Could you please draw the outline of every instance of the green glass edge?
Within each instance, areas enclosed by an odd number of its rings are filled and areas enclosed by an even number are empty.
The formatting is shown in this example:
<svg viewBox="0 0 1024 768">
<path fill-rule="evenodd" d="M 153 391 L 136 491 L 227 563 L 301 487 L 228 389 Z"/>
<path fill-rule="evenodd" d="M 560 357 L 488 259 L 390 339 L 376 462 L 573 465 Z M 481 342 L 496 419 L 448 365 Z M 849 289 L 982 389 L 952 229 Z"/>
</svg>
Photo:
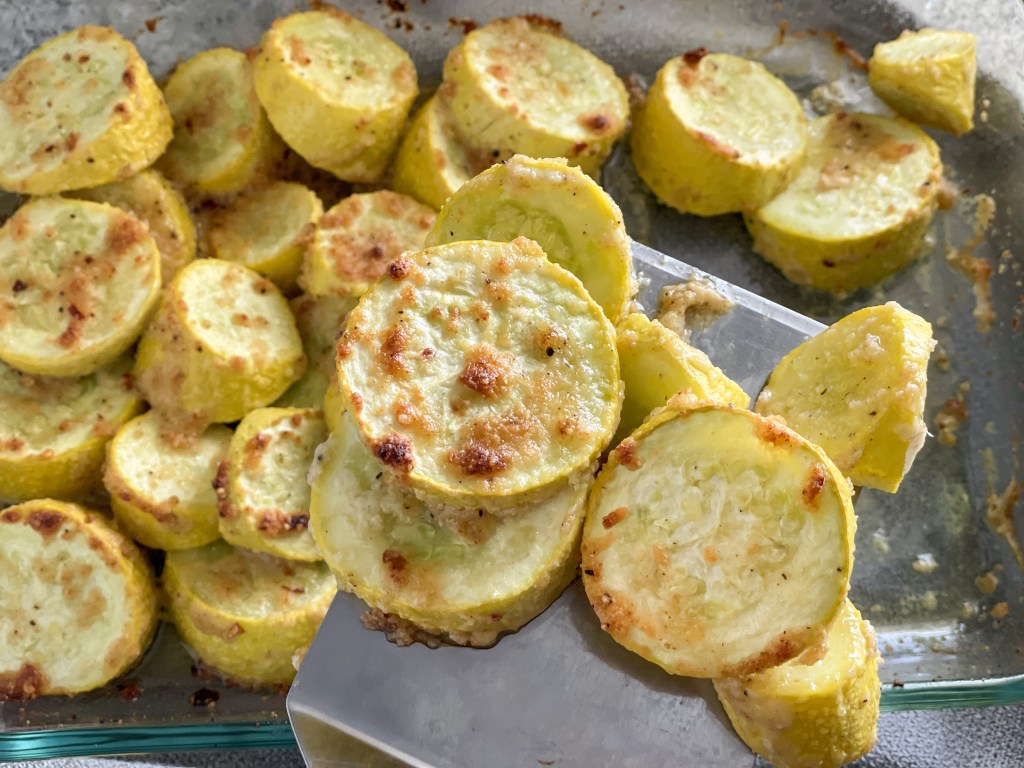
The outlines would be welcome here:
<svg viewBox="0 0 1024 768">
<path fill-rule="evenodd" d="M 79 756 L 99 756 L 125 754 L 142 754 L 175 751 L 232 750 L 256 748 L 295 747 L 296 743 L 289 722 L 240 722 L 173 726 L 135 727 L 131 726 L 41 730 L 0 733 L 0 762 Z M 910 683 L 897 687 L 888 684 L 883 687 L 881 706 L 882 712 L 1008 705 L 1024 702 L 1024 675 L 1005 678 L 975 681 Z"/>
</svg>

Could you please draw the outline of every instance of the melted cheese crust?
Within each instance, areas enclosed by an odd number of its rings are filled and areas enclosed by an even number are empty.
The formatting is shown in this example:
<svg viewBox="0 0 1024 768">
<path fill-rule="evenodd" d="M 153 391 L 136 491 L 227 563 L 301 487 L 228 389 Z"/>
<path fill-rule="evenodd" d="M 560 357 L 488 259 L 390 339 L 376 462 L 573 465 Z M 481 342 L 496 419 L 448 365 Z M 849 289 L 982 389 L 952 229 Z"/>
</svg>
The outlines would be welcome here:
<svg viewBox="0 0 1024 768">
<path fill-rule="evenodd" d="M 618 421 L 621 393 L 613 327 L 573 275 L 548 261 L 537 244 L 520 237 L 509 244 L 480 241 L 443 245 L 400 257 L 351 313 L 338 345 L 338 377 L 363 438 L 382 464 L 425 495 L 452 506 L 496 509 L 517 505 L 553 491 L 558 483 L 588 469 L 608 441 Z"/>
</svg>

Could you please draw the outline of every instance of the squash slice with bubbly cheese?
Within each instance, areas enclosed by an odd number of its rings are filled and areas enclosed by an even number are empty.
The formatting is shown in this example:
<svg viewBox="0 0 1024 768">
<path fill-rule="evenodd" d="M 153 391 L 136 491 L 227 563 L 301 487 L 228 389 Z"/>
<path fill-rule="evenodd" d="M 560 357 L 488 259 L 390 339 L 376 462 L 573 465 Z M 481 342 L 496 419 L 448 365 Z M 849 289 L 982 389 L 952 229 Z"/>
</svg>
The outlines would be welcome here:
<svg viewBox="0 0 1024 768">
<path fill-rule="evenodd" d="M 749 405 L 750 397 L 710 361 L 706 354 L 682 340 L 674 331 L 640 313 L 630 313 L 616 326 L 616 334 L 621 373 L 625 388 L 621 420 L 613 444 L 617 444 L 640 425 L 652 411 L 665 405 L 672 396 L 681 392 L 691 394 L 699 399 L 730 404 L 743 409 Z"/>
<path fill-rule="evenodd" d="M 738 211 L 751 211 L 767 203 L 789 183 L 802 160 L 807 142 L 807 122 L 797 96 L 761 64 L 727 54 L 709 54 L 700 49 L 671 60 L 663 66 L 638 113 L 632 135 L 632 154 L 638 173 L 662 202 L 682 212 L 708 216 Z"/>
<path fill-rule="evenodd" d="M 325 564 L 293 562 L 233 547 L 221 540 L 202 547 L 168 552 L 162 577 L 170 614 L 181 636 L 205 664 L 231 681 L 252 686 L 281 686 L 290 683 L 296 672 L 294 660 L 302 655 L 311 643 L 336 592 L 336 582 Z"/>
<path fill-rule="evenodd" d="M 725 405 L 702 402 L 680 395 L 614 449 L 590 496 L 582 543 L 583 582 L 602 627 L 620 644 L 676 675 L 716 678 L 756 673 L 820 647 L 845 598 L 852 566 L 855 525 L 849 485 L 823 451 L 777 422 Z"/>
<path fill-rule="evenodd" d="M 436 95 L 427 101 L 413 119 L 397 153 L 393 166 L 392 183 L 395 191 L 408 195 L 433 208 L 440 209 L 451 195 L 473 176 L 471 162 L 455 133 L 446 107 Z"/>
<path fill-rule="evenodd" d="M 57 197 L 36 199 L 20 207 L 0 230 L 0 359 L 23 371 L 45 375 L 80 376 L 94 371 L 121 355 L 137 339 L 158 301 L 161 286 L 160 253 L 146 226 L 133 215 L 109 205 Z"/>
<path fill-rule="evenodd" d="M 760 414 L 783 417 L 788 426 L 819 445 L 853 483 L 895 493 L 924 441 L 928 430 L 923 418 L 926 394 L 928 360 L 935 343 L 929 322 L 892 301 L 882 306 L 869 307 L 850 314 L 787 354 L 773 371 L 754 408 Z"/>
<path fill-rule="evenodd" d="M 612 325 L 573 274 L 547 260 L 535 242 L 519 237 L 510 243 L 471 241 L 438 246 L 402 256 L 351 312 L 338 344 L 338 379 L 363 440 L 384 467 L 435 504 L 492 510 L 513 508 L 551 494 L 569 479 L 588 473 L 617 426 L 622 391 Z"/>
<path fill-rule="evenodd" d="M 212 214 L 207 236 L 213 256 L 242 264 L 269 278 L 286 294 L 294 293 L 299 272 L 316 224 L 323 213 L 323 206 L 314 192 L 298 183 L 279 181 L 239 197 L 226 209 Z"/>
<path fill-rule="evenodd" d="M 310 495 L 307 474 L 316 448 L 328 435 L 320 410 L 296 408 L 262 408 L 250 412 L 238 424 L 229 449 L 217 472 L 215 483 L 220 532 L 224 539 L 234 545 L 292 560 L 317 561 L 320 556 L 308 531 Z"/>
<path fill-rule="evenodd" d="M 219 538 L 216 498 L 212 484 L 221 460 L 226 453 L 233 432 L 225 426 L 213 425 L 201 434 L 180 444 L 162 434 L 162 424 L 158 412 L 150 411 L 122 426 L 107 447 L 107 458 L 103 474 L 103 483 L 110 495 L 111 508 L 121 528 L 139 542 L 151 548 L 168 550 L 200 546 Z"/>
<path fill-rule="evenodd" d="M 126 356 L 91 374 L 73 378 L 47 377 L 25 374 L 0 362 L 0 408 L 5 416 L 0 421 L 0 500 L 14 502 L 46 497 L 78 501 L 98 486 L 107 443 L 119 427 L 140 411 L 142 402 L 130 375 L 132 361 Z"/>
<path fill-rule="evenodd" d="M 381 32 L 332 6 L 322 5 L 315 10 L 278 18 L 264 35 L 254 61 L 256 90 L 273 126 L 288 145 L 312 165 L 348 181 L 373 183 L 379 179 L 395 150 L 411 106 L 418 92 L 416 71 L 410 56 Z"/>
<path fill-rule="evenodd" d="M 159 250 L 161 259 L 161 276 L 164 284 L 169 283 L 181 268 L 193 260 L 196 255 L 196 229 L 185 200 L 179 191 L 160 173 L 152 169 L 147 169 L 123 181 L 119 181 L 93 188 L 73 191 L 69 196 L 101 203 L 106 203 L 130 212 L 146 224 Z"/>
<path fill-rule="evenodd" d="M 157 624 L 157 595 L 150 566 L 134 543 L 110 525 L 105 516 L 77 505 L 48 499 L 38 499 L 0 511 L 0 656 L 0 701 L 56 694 L 74 694 L 98 688 L 129 669 L 147 649 Z"/>
<path fill-rule="evenodd" d="M 383 274 L 387 265 L 407 250 L 422 249 L 427 234 L 435 220 L 434 211 L 410 197 L 387 190 L 380 190 L 375 192 L 351 195 L 328 210 L 317 222 L 304 262 L 300 282 L 305 291 L 315 296 L 358 296 L 364 293 L 375 280 Z"/>
<path fill-rule="evenodd" d="M 41 195 L 101 185 L 128 177 L 149 166 L 162 154 L 172 136 L 172 121 L 164 99 L 133 44 L 108 27 L 84 26 L 48 41 L 19 62 L 0 84 L 0 188 L 24 194 Z"/>
<path fill-rule="evenodd" d="M 714 686 L 721 702 L 737 733 L 750 748 L 779 768 L 839 768 L 867 754 L 875 744 L 881 689 L 878 673 L 878 654 L 872 629 L 848 599 L 829 631 L 825 657 L 810 664 L 795 660 L 750 677 L 715 680 Z"/>
<path fill-rule="evenodd" d="M 535 159 L 518 155 L 474 177 L 452 195 L 442 209 L 427 238 L 428 246 L 465 240 L 509 241 L 520 235 L 536 241 L 552 261 L 575 274 L 612 322 L 616 322 L 636 292 L 629 242 L 619 207 L 599 185 L 577 168 L 569 167 L 563 159 Z"/>
<path fill-rule="evenodd" d="M 610 66 L 585 49 L 563 37 L 559 23 L 537 16 L 499 19 L 469 33 L 461 44 L 448 53 L 444 66 L 444 81 L 437 94 L 450 111 L 461 141 L 469 150 L 476 173 L 517 153 L 535 157 L 563 157 L 595 177 L 619 137 L 624 133 L 630 113 L 624 85 Z"/>
<path fill-rule="evenodd" d="M 924 29 L 917 31 L 905 30 L 897 39 L 877 44 L 869 62 L 868 81 L 873 91 L 898 113 L 915 122 L 960 135 L 970 131 L 973 126 L 976 68 L 976 40 L 974 35 L 962 32 Z"/>
<path fill-rule="evenodd" d="M 166 175 L 196 196 L 223 196 L 239 192 L 268 177 L 282 157 L 284 147 L 269 124 L 254 90 L 252 66 L 244 53 L 228 48 L 215 48 L 200 53 L 177 66 L 163 89 L 175 123 L 174 138 L 158 165 Z"/>
<path fill-rule="evenodd" d="M 149 402 L 172 424 L 171 430 L 195 436 L 209 424 L 236 421 L 253 408 L 265 406 L 277 399 L 305 371 L 305 357 L 294 319 L 283 296 L 270 280 L 239 264 L 216 259 L 200 259 L 185 267 L 165 291 L 159 310 L 138 345 L 135 369 L 137 384 Z"/>
<path fill-rule="evenodd" d="M 936 209 L 942 171 L 938 147 L 923 131 L 907 122 L 875 115 L 838 113 L 811 121 L 806 159 L 790 186 L 761 209 L 744 217 L 754 241 L 752 248 L 793 282 L 843 294 L 875 283 L 899 271 L 920 255 L 924 237 Z"/>
<path fill-rule="evenodd" d="M 590 478 L 576 485 L 566 486 L 545 500 L 513 516 L 500 516 L 476 510 L 435 512 L 379 469 L 379 463 L 360 441 L 352 418 L 345 414 L 330 441 L 318 453 L 312 476 L 311 529 L 320 549 L 343 589 L 355 593 L 388 620 L 396 616 L 431 634 L 461 644 L 484 646 L 492 644 L 501 633 L 517 629 L 545 609 L 574 578 L 578 561 L 578 542 Z"/>
</svg>

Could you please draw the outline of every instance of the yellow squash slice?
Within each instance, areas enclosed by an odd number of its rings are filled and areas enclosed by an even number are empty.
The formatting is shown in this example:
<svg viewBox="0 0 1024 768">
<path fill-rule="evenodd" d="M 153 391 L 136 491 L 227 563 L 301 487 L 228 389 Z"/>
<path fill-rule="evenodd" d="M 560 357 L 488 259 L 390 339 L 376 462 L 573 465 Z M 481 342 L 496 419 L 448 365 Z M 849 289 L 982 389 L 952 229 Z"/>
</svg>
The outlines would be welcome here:
<svg viewBox="0 0 1024 768">
<path fill-rule="evenodd" d="M 848 600 L 828 633 L 828 651 L 823 658 L 810 665 L 792 661 L 750 677 L 715 680 L 714 685 L 725 710 L 737 733 L 753 750 L 779 768 L 839 768 L 867 754 L 875 744 L 881 688 L 878 672 L 878 655 L 871 626 Z"/>
<path fill-rule="evenodd" d="M 386 190 L 353 195 L 344 199 L 327 211 L 319 220 L 306 256 L 300 283 L 307 292 L 315 296 L 360 296 L 383 273 L 387 265 L 407 250 L 417 250 L 423 247 L 426 236 L 435 220 L 434 211 L 410 197 Z"/>
<path fill-rule="evenodd" d="M 439 246 L 403 256 L 388 268 L 388 274 L 369 291 L 351 313 L 338 345 L 338 379 L 365 442 L 382 465 L 436 504 L 493 510 L 518 506 L 553 492 L 569 478 L 588 472 L 617 426 L 622 397 L 613 327 L 574 275 L 547 260 L 535 242 L 519 237 L 510 243 L 471 241 Z"/>
<path fill-rule="evenodd" d="M 34 200 L 19 208 L 0 230 L 0 359 L 23 371 L 54 376 L 80 376 L 94 371 L 118 357 L 138 337 L 157 303 L 161 285 L 160 254 L 145 225 L 130 213 L 105 204 L 56 197 Z"/>
<path fill-rule="evenodd" d="M 321 408 L 330 382 L 336 379 L 336 343 L 349 312 L 356 304 L 356 298 L 329 296 L 314 297 L 303 293 L 290 301 L 307 360 L 307 371 L 274 404 L 281 407 Z"/>
<path fill-rule="evenodd" d="M 803 157 L 807 143 L 807 122 L 797 96 L 761 64 L 726 54 L 707 54 L 701 49 L 670 60 L 661 68 L 638 116 L 632 134 L 632 154 L 638 172 L 660 201 L 680 211 L 705 216 L 756 209 L 769 201 L 789 183 Z"/>
<path fill-rule="evenodd" d="M 130 374 L 132 361 L 126 356 L 94 373 L 78 378 L 55 378 L 24 374 L 0 362 L 0 408 L 4 415 L 0 422 L 0 501 L 19 502 L 37 498 L 81 499 L 98 486 L 107 443 L 120 426 L 134 416 L 142 407 L 141 399 L 134 388 Z"/>
<path fill-rule="evenodd" d="M 331 440 L 318 453 L 313 475 L 310 528 L 325 559 L 338 578 L 340 589 L 353 592 L 388 619 L 398 617 L 427 632 L 461 644 L 488 646 L 504 631 L 516 630 L 545 609 L 575 577 L 580 533 L 590 477 L 578 485 L 566 486 L 549 498 L 513 516 L 498 516 L 473 510 L 443 514 L 432 512 L 407 489 L 395 483 L 361 442 L 352 419 L 345 414 Z"/>
<path fill-rule="evenodd" d="M 163 97 L 134 46 L 115 31 L 107 27 L 83 26 L 49 41 L 20 61 L 0 84 L 0 187 L 24 194 L 42 195 L 100 185 L 128 177 L 153 163 L 171 140 L 172 121 Z"/>
<path fill-rule="evenodd" d="M 415 67 L 407 54 L 381 32 L 335 8 L 324 5 L 315 10 L 278 18 L 263 38 L 254 62 L 256 90 L 273 126 L 289 146 L 311 164 L 352 182 L 375 182 L 391 159 L 418 89 Z"/>
<path fill-rule="evenodd" d="M 213 425 L 200 435 L 180 445 L 162 434 L 162 424 L 158 412 L 150 411 L 123 425 L 108 445 L 103 477 L 104 485 L 110 494 L 112 510 L 122 529 L 147 547 L 167 550 L 201 546 L 219 538 L 216 495 L 212 486 L 220 461 L 226 455 L 232 432 L 228 427 Z"/>
<path fill-rule="evenodd" d="M 845 317 L 785 356 L 771 375 L 755 406 L 758 413 L 782 417 L 789 427 L 820 446 L 855 485 L 872 487 L 895 493 L 924 441 L 928 430 L 922 416 L 926 399 L 928 359 L 935 344 L 930 323 L 892 301 L 884 305 L 865 308 Z"/>
<path fill-rule="evenodd" d="M 906 30 L 896 39 L 876 45 L 869 63 L 868 80 L 873 91 L 896 111 L 912 121 L 960 135 L 970 131 L 973 126 L 976 70 L 976 40 L 974 35 L 963 32 L 923 29 L 918 31 Z"/>
<path fill-rule="evenodd" d="M 532 239 L 540 245 L 549 259 L 575 274 L 612 322 L 616 322 L 636 292 L 629 242 L 619 207 L 599 185 L 577 168 L 569 167 L 563 159 L 534 159 L 517 155 L 503 163 L 492 167 L 461 187 L 445 204 L 427 238 L 428 246 L 465 240 L 509 241 L 520 235 Z"/>
<path fill-rule="evenodd" d="M 137 547 L 99 514 L 74 504 L 41 498 L 0 511 L 0 655 L 0 701 L 56 694 L 74 694 L 99 688 L 131 667 L 148 647 L 157 623 L 157 600 L 152 571 Z"/>
<path fill-rule="evenodd" d="M 200 53 L 178 65 L 166 83 L 164 90 L 175 124 L 174 138 L 160 162 L 160 167 L 168 177 L 198 196 L 223 196 L 241 191 L 266 178 L 281 159 L 284 147 L 271 128 L 254 90 L 252 66 L 244 53 L 228 48 L 215 48 Z"/>
<path fill-rule="evenodd" d="M 151 405 L 183 432 L 197 435 L 210 423 L 235 422 L 251 409 L 264 406 L 276 400 L 305 371 L 305 359 L 295 322 L 286 301 L 272 282 L 240 264 L 214 259 L 200 259 L 184 268 L 166 290 L 159 311 L 139 342 L 135 368 L 137 383 Z"/>
<path fill-rule="evenodd" d="M 459 142 L 446 107 L 436 96 L 432 96 L 413 119 L 396 155 L 393 168 L 392 184 L 396 191 L 408 195 L 433 208 L 440 209 L 448 198 L 464 183 L 472 177 L 472 164 L 465 150 Z"/>
<path fill-rule="evenodd" d="M 147 169 L 125 180 L 89 189 L 78 190 L 69 195 L 76 198 L 113 205 L 133 214 L 147 225 L 161 255 L 161 276 L 164 284 L 169 283 L 181 268 L 194 259 L 196 254 L 196 229 L 184 198 L 168 180 L 155 170 Z"/>
<path fill-rule="evenodd" d="M 230 544 L 292 560 L 315 561 L 321 559 L 308 529 L 310 497 L 307 475 L 317 446 L 327 438 L 326 426 L 319 410 L 295 408 L 262 408 L 250 412 L 240 422 L 231 441 L 229 450 L 218 471 L 215 483 L 221 535 Z"/>
<path fill-rule="evenodd" d="M 854 522 L 850 485 L 822 451 L 777 422 L 732 407 L 679 396 L 618 446 L 600 473 L 589 502 L 582 547 L 583 584 L 604 630 L 622 645 L 676 675 L 717 678 L 753 674 L 820 647 L 845 598 L 853 562 Z"/>
<path fill-rule="evenodd" d="M 336 592 L 336 582 L 324 564 L 292 562 L 233 547 L 221 540 L 202 547 L 168 552 L 161 581 L 168 598 L 170 614 L 181 636 L 205 664 L 232 681 L 254 686 L 289 684 L 296 673 L 293 659 L 308 648 Z"/>
<path fill-rule="evenodd" d="M 226 210 L 214 212 L 207 236 L 213 256 L 242 264 L 271 279 L 286 295 L 294 292 L 298 275 L 316 223 L 323 213 L 322 204 L 314 192 L 300 184 L 282 181 L 273 183 L 236 199 Z"/>
<path fill-rule="evenodd" d="M 640 313 L 630 313 L 617 325 L 616 334 L 621 373 L 625 387 L 621 419 L 613 444 L 617 444 L 639 426 L 655 408 L 661 408 L 675 394 L 682 392 L 691 394 L 699 399 L 734 405 L 739 408 L 746 408 L 750 402 L 749 396 L 710 361 L 705 353 L 682 340 L 674 331 Z"/>
<path fill-rule="evenodd" d="M 935 210 L 942 173 L 938 147 L 924 132 L 907 122 L 874 115 L 841 113 L 817 118 L 810 125 L 807 159 L 792 184 L 763 208 L 745 217 L 747 226 L 754 239 L 754 250 L 796 283 L 836 292 L 846 292 L 871 285 L 897 272 L 919 256 L 924 237 Z"/>
<path fill-rule="evenodd" d="M 626 89 L 612 68 L 591 53 L 562 36 L 560 24 L 540 17 L 520 17 L 496 20 L 471 32 L 446 58 L 439 96 L 450 110 L 461 140 L 475 157 L 474 172 L 519 153 L 533 157 L 564 157 L 591 175 L 596 175 L 627 125 L 629 110 Z"/>
</svg>

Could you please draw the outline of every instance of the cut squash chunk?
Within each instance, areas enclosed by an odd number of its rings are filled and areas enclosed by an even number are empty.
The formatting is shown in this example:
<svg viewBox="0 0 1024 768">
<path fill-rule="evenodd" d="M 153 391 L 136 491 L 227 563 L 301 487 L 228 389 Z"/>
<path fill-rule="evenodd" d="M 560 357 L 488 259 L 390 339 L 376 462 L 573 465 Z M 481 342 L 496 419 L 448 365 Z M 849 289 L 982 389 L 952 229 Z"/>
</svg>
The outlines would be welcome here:
<svg viewBox="0 0 1024 768">
<path fill-rule="evenodd" d="M 317 561 L 320 556 L 308 531 L 310 494 L 307 477 L 316 447 L 328 437 L 326 427 L 320 410 L 293 408 L 262 408 L 250 412 L 240 422 L 231 440 L 229 452 L 218 470 L 215 483 L 221 536 L 230 544 L 292 560 Z"/>
<path fill-rule="evenodd" d="M 168 552 L 162 577 L 170 614 L 181 636 L 205 664 L 231 681 L 252 686 L 278 686 L 290 684 L 296 672 L 292 659 L 302 655 L 311 643 L 336 592 L 336 582 L 324 563 L 292 562 L 233 547 L 221 540 L 202 547 Z"/>
<path fill-rule="evenodd" d="M 227 209 L 213 214 L 207 237 L 214 257 L 242 264 L 269 278 L 287 295 L 294 292 L 298 275 L 316 224 L 323 213 L 322 203 L 313 192 L 300 184 L 282 181 L 274 183 L 238 198 Z"/>
<path fill-rule="evenodd" d="M 393 171 L 393 186 L 396 191 L 410 196 L 435 209 L 440 209 L 446 201 L 458 188 L 472 177 L 472 164 L 464 149 L 459 142 L 445 106 L 435 95 L 430 98 L 413 119 L 396 156 Z"/>
<path fill-rule="evenodd" d="M 877 44 L 869 62 L 868 81 L 873 91 L 896 111 L 911 121 L 961 135 L 973 129 L 976 69 L 976 38 L 970 33 L 924 29 L 918 31 L 906 30 L 895 40 Z"/>
<path fill-rule="evenodd" d="M 272 282 L 242 265 L 217 259 L 200 259 L 184 268 L 166 290 L 158 313 L 139 343 L 135 368 L 137 384 L 152 406 L 180 433 L 198 435 L 208 424 L 234 422 L 251 410 L 275 401 L 306 370 L 301 341 L 287 302 Z"/>
<path fill-rule="evenodd" d="M 929 322 L 892 301 L 884 305 L 865 308 L 845 317 L 785 356 L 773 371 L 755 406 L 757 413 L 783 417 L 788 426 L 819 445 L 853 483 L 895 493 L 924 441 L 928 430 L 923 418 L 927 384 L 927 363 L 935 344 Z"/>
<path fill-rule="evenodd" d="M 160 161 L 160 167 L 169 178 L 185 187 L 195 196 L 223 196 L 239 192 L 268 177 L 282 158 L 284 146 L 274 133 L 255 94 L 252 67 L 246 55 L 239 51 L 223 47 L 204 51 L 177 66 L 163 89 L 175 123 L 174 139 Z"/>
<path fill-rule="evenodd" d="M 807 148 L 807 122 L 797 96 L 761 64 L 726 54 L 707 54 L 701 49 L 668 61 L 659 72 L 636 119 L 632 135 L 632 154 L 638 172 L 660 201 L 680 211 L 705 216 L 758 209 L 779 193 L 792 180 Z"/>
<path fill-rule="evenodd" d="M 448 53 L 444 66 L 444 80 L 438 94 L 450 111 L 461 140 L 471 151 L 475 173 L 517 153 L 534 157 L 565 158 L 595 177 L 614 145 L 625 130 L 630 113 L 626 89 L 612 68 L 587 50 L 563 37 L 559 23 L 535 16 L 499 19 L 469 33 L 461 44 Z"/>
<path fill-rule="evenodd" d="M 518 155 L 503 163 L 492 167 L 461 187 L 445 204 L 427 238 L 428 246 L 465 240 L 509 241 L 521 235 L 536 241 L 551 260 L 575 274 L 612 322 L 617 321 L 636 292 L 629 242 L 619 207 L 599 185 L 577 168 L 569 167 L 563 159 L 534 159 Z"/>
<path fill-rule="evenodd" d="M 415 68 L 409 56 L 381 32 L 335 8 L 324 5 L 315 10 L 278 18 L 264 36 L 254 62 L 256 91 L 273 126 L 289 146 L 311 164 L 348 181 L 373 183 L 379 179 L 394 153 L 418 88 Z"/>
<path fill-rule="evenodd" d="M 169 283 L 181 268 L 194 259 L 196 254 L 196 230 L 185 199 L 169 181 L 155 170 L 147 169 L 125 180 L 89 189 L 75 191 L 68 196 L 112 205 L 133 214 L 147 225 L 161 255 L 161 277 L 164 284 Z"/>
<path fill-rule="evenodd" d="M 107 204 L 53 197 L 34 200 L 20 207 L 0 230 L 0 359 L 26 372 L 58 376 L 78 376 L 90 373 L 119 357 L 137 338 L 158 302 L 161 285 L 160 254 L 145 225 L 131 214 Z"/>
<path fill-rule="evenodd" d="M 157 596 L 151 568 L 137 547 L 98 513 L 73 504 L 41 498 L 0 511 L 0 655 L 0 701 L 56 694 L 73 694 L 97 689 L 129 669 L 147 649 L 157 624 Z"/>
<path fill-rule="evenodd" d="M 387 275 L 370 290 L 351 313 L 338 345 L 338 375 L 349 409 L 356 418 L 363 440 L 386 468 L 436 504 L 493 510 L 519 506 L 552 493 L 569 478 L 588 472 L 617 426 L 622 397 L 613 327 L 574 275 L 547 260 L 537 243 L 519 237 L 510 243 L 471 241 L 438 246 L 404 256 L 389 266 Z"/>
<path fill-rule="evenodd" d="M 664 406 L 671 397 L 678 393 L 688 393 L 700 399 L 734 405 L 739 408 L 746 408 L 750 402 L 749 396 L 710 361 L 705 353 L 683 341 L 679 336 L 656 320 L 650 320 L 642 313 L 630 313 L 615 328 L 621 372 L 625 387 L 621 420 L 613 444 L 616 445 L 638 427 L 654 409 Z"/>
<path fill-rule="evenodd" d="M 162 434 L 162 424 L 158 412 L 151 411 L 124 424 L 107 446 L 107 457 L 102 480 L 110 495 L 111 508 L 122 529 L 139 542 L 150 548 L 168 550 L 200 546 L 219 538 L 216 498 L 212 484 L 221 460 L 225 456 L 232 433 L 227 427 L 216 424 L 182 446 Z"/>
<path fill-rule="evenodd" d="M 753 750 L 779 768 L 839 768 L 867 754 L 875 744 L 881 689 L 878 673 L 878 655 L 871 626 L 848 600 L 829 631 L 827 652 L 823 658 L 811 664 L 792 661 L 751 677 L 716 680 L 713 685 L 737 733 Z"/>
<path fill-rule="evenodd" d="M 835 292 L 847 292 L 874 284 L 900 270 L 920 255 L 924 236 L 936 209 L 942 171 L 938 148 L 932 139 L 912 124 L 875 115 L 838 113 L 811 121 L 807 159 L 792 184 L 763 208 L 744 218 L 754 241 L 754 250 L 796 283 Z"/>
<path fill-rule="evenodd" d="M 107 443 L 119 427 L 140 411 L 143 402 L 134 387 L 130 373 L 132 361 L 126 356 L 92 374 L 76 378 L 55 378 L 25 374 L 0 362 L 0 408 L 5 415 L 0 421 L 0 501 L 19 502 L 46 497 L 70 500 L 81 499 L 98 486 Z"/>
<path fill-rule="evenodd" d="M 321 408 L 330 382 L 336 379 L 336 343 L 349 312 L 356 304 L 356 298 L 328 296 L 316 297 L 303 294 L 290 301 L 307 360 L 307 368 L 303 376 L 290 387 L 274 405 L 282 407 Z"/>
<path fill-rule="evenodd" d="M 578 561 L 578 544 L 589 480 L 566 488 L 515 516 L 497 516 L 472 510 L 437 515 L 387 474 L 381 475 L 378 462 L 361 442 L 351 416 L 344 415 L 332 439 L 318 453 L 312 474 L 311 530 L 329 566 L 337 575 L 341 589 L 353 592 L 378 611 L 412 622 L 418 628 L 456 643 L 480 646 L 491 645 L 502 632 L 515 630 L 545 609 L 574 578 Z"/>
<path fill-rule="evenodd" d="M 427 234 L 435 220 L 434 211 L 410 197 L 386 190 L 376 192 L 351 195 L 330 209 L 319 219 L 304 264 L 300 283 L 307 292 L 315 296 L 358 296 L 364 293 L 374 281 L 382 275 L 387 265 L 407 250 L 422 249 Z"/>
<path fill-rule="evenodd" d="M 0 84 L 0 188 L 24 194 L 43 195 L 100 185 L 131 176 L 150 165 L 163 153 L 172 136 L 172 120 L 161 93 L 133 44 L 108 27 L 84 26 L 50 40 L 21 60 Z"/>
<path fill-rule="evenodd" d="M 676 675 L 717 678 L 753 674 L 819 648 L 843 603 L 853 562 L 854 522 L 850 486 L 825 453 L 779 423 L 727 405 L 705 403 L 679 395 L 616 448 L 600 473 L 589 503 L 581 550 L 585 590 L 604 628 L 617 642 Z"/>
</svg>

